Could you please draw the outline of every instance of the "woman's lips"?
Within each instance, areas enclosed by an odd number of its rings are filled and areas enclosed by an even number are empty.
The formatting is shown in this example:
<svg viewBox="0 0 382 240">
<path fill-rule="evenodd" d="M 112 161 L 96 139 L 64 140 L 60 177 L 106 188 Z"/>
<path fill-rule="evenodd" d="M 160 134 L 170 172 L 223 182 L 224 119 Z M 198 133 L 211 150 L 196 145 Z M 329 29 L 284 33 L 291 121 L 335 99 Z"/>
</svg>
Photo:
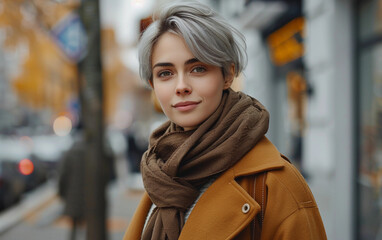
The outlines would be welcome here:
<svg viewBox="0 0 382 240">
<path fill-rule="evenodd" d="M 189 111 L 197 107 L 197 106 L 200 102 L 191 101 L 188 101 L 184 102 L 180 102 L 174 105 L 173 106 L 173 107 L 182 112 L 187 111 Z"/>
</svg>

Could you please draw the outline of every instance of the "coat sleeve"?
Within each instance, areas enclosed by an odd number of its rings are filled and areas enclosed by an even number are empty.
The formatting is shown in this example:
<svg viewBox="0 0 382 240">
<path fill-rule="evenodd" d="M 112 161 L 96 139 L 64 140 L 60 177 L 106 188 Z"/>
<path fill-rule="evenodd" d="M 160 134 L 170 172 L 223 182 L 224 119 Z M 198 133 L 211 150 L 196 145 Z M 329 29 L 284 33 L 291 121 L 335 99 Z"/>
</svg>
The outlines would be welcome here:
<svg viewBox="0 0 382 240">
<path fill-rule="evenodd" d="M 297 239 L 312 240 L 325 240 L 327 239 L 324 227 L 317 207 L 308 207 L 304 208 L 299 208 L 292 214 L 283 221 L 277 230 L 274 239 L 281 240 L 293 240 Z"/>
</svg>

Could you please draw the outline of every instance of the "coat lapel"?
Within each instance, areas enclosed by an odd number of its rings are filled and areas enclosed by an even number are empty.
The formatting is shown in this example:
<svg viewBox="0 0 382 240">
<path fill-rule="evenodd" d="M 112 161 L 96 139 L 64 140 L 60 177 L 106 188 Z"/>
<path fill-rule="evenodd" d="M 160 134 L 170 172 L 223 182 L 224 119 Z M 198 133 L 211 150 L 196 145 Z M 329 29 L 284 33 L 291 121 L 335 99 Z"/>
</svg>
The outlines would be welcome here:
<svg viewBox="0 0 382 240">
<path fill-rule="evenodd" d="M 204 239 L 230 239 L 244 229 L 246 225 L 248 225 L 256 214 L 260 211 L 260 207 L 248 193 L 239 185 L 234 180 L 232 170 L 228 170 L 211 185 L 198 201 L 191 213 L 182 230 L 179 240 Z M 246 203 L 249 208 L 248 212 L 244 211 L 243 207 Z"/>
<path fill-rule="evenodd" d="M 244 229 L 260 211 L 260 205 L 249 195 L 247 191 L 236 182 L 235 178 L 246 175 L 253 175 L 265 171 L 282 168 L 285 163 L 280 156 L 280 154 L 276 148 L 265 136 L 246 156 L 217 179 L 207 190 L 201 197 L 192 211 L 180 235 L 180 240 L 203 239 L 231 239 Z M 242 208 L 245 204 L 249 204 L 249 211 L 245 213 Z"/>
</svg>

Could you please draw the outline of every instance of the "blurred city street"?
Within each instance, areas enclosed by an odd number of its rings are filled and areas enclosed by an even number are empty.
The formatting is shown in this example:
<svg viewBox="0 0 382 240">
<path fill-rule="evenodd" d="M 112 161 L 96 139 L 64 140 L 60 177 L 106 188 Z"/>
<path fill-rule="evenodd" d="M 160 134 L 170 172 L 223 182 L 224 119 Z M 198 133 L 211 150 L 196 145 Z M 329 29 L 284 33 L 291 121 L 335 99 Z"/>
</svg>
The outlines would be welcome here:
<svg viewBox="0 0 382 240">
<path fill-rule="evenodd" d="M 69 239 L 71 225 L 66 217 L 62 216 L 63 206 L 62 200 L 57 195 L 57 183 L 52 181 L 46 183 L 25 197 L 19 204 L 0 214 L 0 239 L 5 240 L 17 240 L 22 239 L 26 236 L 31 240 L 53 239 L 58 240 L 65 240 Z M 125 163 L 121 160 L 118 167 L 119 171 L 117 180 L 109 185 L 107 192 L 108 200 L 108 214 L 107 225 L 108 235 L 110 240 L 121 240 L 131 218 L 138 204 L 143 192 L 141 186 L 137 183 L 131 182 L 131 175 L 130 179 L 124 170 L 126 168 Z M 85 239 L 85 226 L 80 226 L 77 235 L 76 239 L 80 240 Z"/>
</svg>

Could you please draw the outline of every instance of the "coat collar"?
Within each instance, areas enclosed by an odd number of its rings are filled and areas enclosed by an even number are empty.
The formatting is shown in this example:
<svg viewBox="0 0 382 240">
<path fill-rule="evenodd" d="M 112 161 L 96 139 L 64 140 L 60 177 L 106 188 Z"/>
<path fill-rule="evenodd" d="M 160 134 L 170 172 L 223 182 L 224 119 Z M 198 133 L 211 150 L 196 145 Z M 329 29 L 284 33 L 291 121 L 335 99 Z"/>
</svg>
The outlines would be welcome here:
<svg viewBox="0 0 382 240">
<path fill-rule="evenodd" d="M 251 150 L 236 164 L 232 168 L 234 172 L 235 177 L 243 176 L 247 175 L 251 175 L 262 172 L 282 168 L 286 161 L 282 159 L 280 154 L 276 147 L 264 136 L 255 146 L 252 150 Z"/>
</svg>

